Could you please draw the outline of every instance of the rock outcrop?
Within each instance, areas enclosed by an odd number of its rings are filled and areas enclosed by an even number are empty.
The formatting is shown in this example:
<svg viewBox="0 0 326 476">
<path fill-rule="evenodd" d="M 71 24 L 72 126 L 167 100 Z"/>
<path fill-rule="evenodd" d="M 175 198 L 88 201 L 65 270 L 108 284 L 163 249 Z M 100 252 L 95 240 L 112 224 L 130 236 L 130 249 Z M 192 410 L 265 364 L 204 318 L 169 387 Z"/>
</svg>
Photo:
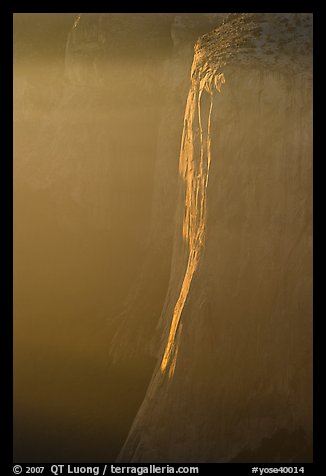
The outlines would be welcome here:
<svg viewBox="0 0 326 476">
<path fill-rule="evenodd" d="M 32 63 L 15 66 L 14 98 L 15 256 L 15 454 L 18 461 L 100 461 L 117 459 L 121 462 L 308 462 L 312 455 L 312 14 L 273 14 L 117 14 L 82 14 L 75 17 L 66 45 L 64 77 L 57 78 L 59 69 L 44 53 Z"/>
<path fill-rule="evenodd" d="M 143 402 L 118 460 L 132 462 L 208 462 L 237 461 L 310 461 L 312 457 L 312 305 L 311 296 L 312 274 L 312 189 L 312 101 L 311 66 L 312 17 L 308 14 L 232 14 L 215 30 L 199 39 L 196 45 L 180 155 L 180 189 L 169 287 L 158 330 L 162 337 L 157 366 Z"/>
</svg>

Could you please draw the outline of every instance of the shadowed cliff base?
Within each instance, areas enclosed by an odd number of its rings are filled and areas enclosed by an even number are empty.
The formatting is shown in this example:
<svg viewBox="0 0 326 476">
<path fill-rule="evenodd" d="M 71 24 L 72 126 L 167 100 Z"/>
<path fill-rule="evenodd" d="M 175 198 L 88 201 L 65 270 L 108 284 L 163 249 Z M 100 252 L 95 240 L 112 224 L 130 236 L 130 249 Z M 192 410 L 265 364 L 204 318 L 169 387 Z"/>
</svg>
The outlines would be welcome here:
<svg viewBox="0 0 326 476">
<path fill-rule="evenodd" d="M 290 433 L 287 429 L 281 429 L 275 432 L 271 437 L 263 438 L 259 447 L 252 450 L 245 450 L 239 453 L 230 463 L 262 463 L 266 462 L 270 463 L 283 461 L 287 461 L 295 463 L 301 463 L 312 462 L 312 438 L 301 428 L 300 428 Z M 289 460 L 289 455 L 291 456 Z"/>
</svg>

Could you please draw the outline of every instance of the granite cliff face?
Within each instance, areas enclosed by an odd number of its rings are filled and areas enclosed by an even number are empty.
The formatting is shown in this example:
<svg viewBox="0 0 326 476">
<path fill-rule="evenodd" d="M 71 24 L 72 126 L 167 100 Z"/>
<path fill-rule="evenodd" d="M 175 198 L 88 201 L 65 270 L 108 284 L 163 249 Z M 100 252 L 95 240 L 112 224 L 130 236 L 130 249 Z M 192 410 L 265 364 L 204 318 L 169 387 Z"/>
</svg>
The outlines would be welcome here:
<svg viewBox="0 0 326 476">
<path fill-rule="evenodd" d="M 62 82 L 48 63 L 41 64 L 45 78 L 39 91 L 26 68 L 15 74 L 15 267 L 16 460 L 34 461 L 53 462 L 62 460 L 139 462 L 310 461 L 312 457 L 312 22 L 311 14 L 136 14 L 82 14 L 75 17 L 66 44 Z M 49 420 L 52 429 L 43 430 Z"/>
<path fill-rule="evenodd" d="M 118 460 L 135 462 L 280 461 L 309 461 L 312 457 L 311 441 L 312 429 L 312 304 L 311 300 L 312 254 L 311 180 L 312 152 L 311 15 L 244 14 L 229 16 L 219 28 L 200 38 L 196 44 L 180 154 L 180 192 L 169 288 L 160 320 L 161 351 L 157 354 L 159 361 L 143 402 Z"/>
</svg>

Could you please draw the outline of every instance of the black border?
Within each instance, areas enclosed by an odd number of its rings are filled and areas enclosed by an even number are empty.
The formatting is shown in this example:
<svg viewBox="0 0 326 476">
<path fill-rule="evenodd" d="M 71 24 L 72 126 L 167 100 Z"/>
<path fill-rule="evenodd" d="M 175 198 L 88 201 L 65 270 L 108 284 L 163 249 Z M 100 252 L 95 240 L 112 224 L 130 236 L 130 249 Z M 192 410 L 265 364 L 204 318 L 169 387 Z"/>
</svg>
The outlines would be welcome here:
<svg viewBox="0 0 326 476">
<path fill-rule="evenodd" d="M 12 104 L 13 90 L 12 43 L 13 29 L 11 12 L 7 10 L 4 15 L 1 10 L 1 16 L 4 20 L 1 25 L 1 38 L 3 67 L 0 75 L 1 81 L 2 102 L 1 113 L 2 118 L 1 125 L 1 141 L 4 146 L 0 159 L 1 169 L 0 175 L 2 183 L 0 189 L 2 210 L 1 231 L 0 235 L 2 239 L 1 250 L 1 312 L 1 329 L 0 333 L 1 339 L 0 349 L 1 353 L 0 362 L 2 363 L 1 376 L 2 383 L 1 388 L 1 420 L 2 446 L 4 453 L 2 460 L 6 467 L 12 464 L 13 432 L 13 315 L 13 268 L 12 264 L 13 252 L 13 167 L 12 159 L 13 155 L 13 109 Z"/>
<path fill-rule="evenodd" d="M 83 6 L 81 2 L 73 2 L 65 3 L 64 8 L 56 2 L 45 2 L 41 5 L 19 2 L 14 2 L 9 6 L 3 4 L 0 9 L 2 18 L 1 31 L 2 58 L 4 62 L 0 73 L 3 99 L 1 110 L 2 120 L 2 142 L 4 149 L 1 158 L 1 181 L 2 226 L 1 233 L 2 242 L 1 251 L 2 255 L 1 264 L 2 282 L 1 291 L 1 343 L 0 347 L 2 368 L 1 377 L 1 411 L 0 430 L 3 437 L 0 447 L 2 451 L 1 466 L 8 470 L 8 474 L 12 474 L 13 452 L 13 166 L 12 162 L 13 152 L 13 109 L 12 105 L 13 93 L 13 13 L 30 13 L 43 12 L 70 13 L 78 10 L 87 13 L 107 10 L 114 11 L 113 5 L 93 1 Z M 247 2 L 246 11 L 286 12 L 293 11 L 314 13 L 314 123 L 313 127 L 314 139 L 313 184 L 314 248 L 313 261 L 314 270 L 313 277 L 313 296 L 314 310 L 313 314 L 314 346 L 313 386 L 314 396 L 314 459 L 312 465 L 304 464 L 305 467 L 312 466 L 305 474 L 319 474 L 319 467 L 323 454 L 320 435 L 322 430 L 321 424 L 323 383 L 321 355 L 318 353 L 321 347 L 322 334 L 320 324 L 322 318 L 320 293 L 322 285 L 323 270 L 321 258 L 324 244 L 322 225 L 322 196 L 324 176 L 322 172 L 323 159 L 318 144 L 318 133 L 320 108 L 319 95 L 319 80 L 323 78 L 323 56 L 321 34 L 323 16 L 321 11 L 315 8 L 313 2 L 307 2 L 303 5 L 296 1 L 290 5 L 283 2 L 274 2 L 272 8 L 259 2 Z M 152 5 L 144 8 L 137 4 L 130 6 L 125 3 L 116 6 L 115 12 L 134 12 L 137 5 L 137 12 L 145 12 L 152 11 Z M 244 11 L 239 3 L 220 5 L 210 5 L 205 2 L 204 11 L 214 11 L 224 6 L 229 11 Z M 209 471 L 221 469 L 220 474 L 227 474 L 227 464 L 216 463 L 215 465 L 200 465 L 200 475 L 206 466 Z M 237 463 L 242 469 L 238 474 L 251 474 L 251 464 Z M 157 12 L 168 12 L 177 10 L 177 4 L 169 8 L 165 3 L 161 9 L 156 4 Z M 187 4 L 187 8 L 178 8 L 181 11 L 193 10 L 194 5 Z M 264 463 L 256 465 L 262 467 L 281 465 L 269 465 Z M 321 123 L 325 119 L 321 115 Z"/>
</svg>

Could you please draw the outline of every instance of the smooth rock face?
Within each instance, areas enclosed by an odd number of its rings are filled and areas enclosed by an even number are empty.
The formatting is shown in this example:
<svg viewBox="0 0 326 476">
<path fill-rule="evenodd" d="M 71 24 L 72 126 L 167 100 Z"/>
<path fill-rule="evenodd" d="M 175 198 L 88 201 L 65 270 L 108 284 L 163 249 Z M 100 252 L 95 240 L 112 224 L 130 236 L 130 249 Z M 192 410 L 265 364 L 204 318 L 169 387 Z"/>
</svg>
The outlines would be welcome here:
<svg viewBox="0 0 326 476">
<path fill-rule="evenodd" d="M 125 462 L 197 462 L 248 461 L 312 461 L 312 153 L 311 19 L 310 15 L 289 16 L 285 32 L 280 17 L 266 14 L 253 19 L 254 35 L 240 47 L 218 43 L 219 39 L 237 17 L 232 16 L 210 37 L 209 52 L 223 53 L 223 48 L 229 48 L 226 61 L 217 61 L 204 51 L 194 61 L 192 75 L 211 92 L 212 75 L 223 73 L 225 82 L 220 93 L 215 92 L 211 138 L 211 162 L 206 200 L 205 244 L 191 282 L 176 334 L 174 372 L 166 373 L 161 363 L 171 331 L 181 285 L 186 275 L 189 247 L 182 239 L 182 224 L 185 218 L 185 189 L 182 182 L 176 222 L 175 240 L 169 288 L 159 327 L 163 336 L 158 364 L 145 398 L 118 459 Z M 277 33 L 277 23 L 284 50 L 270 48 L 266 30 Z M 185 183 L 201 154 L 188 155 Z M 199 106 L 203 118 L 208 113 L 203 96 Z M 194 128 L 192 141 L 194 150 L 199 139 Z M 196 192 L 196 178 L 191 178 L 191 185 Z M 295 39 L 284 44 L 287 35 Z M 199 209 L 192 208 L 191 212 L 195 217 Z"/>
<path fill-rule="evenodd" d="M 210 14 L 86 14 L 76 17 L 66 44 L 64 81 L 55 95 L 51 82 L 40 91 L 22 74 L 15 79 L 15 151 L 16 357 L 16 458 L 35 462 L 41 450 L 41 461 L 101 461 L 115 458 L 124 443 L 117 460 L 127 462 L 311 461 L 312 455 L 312 145 L 311 14 Z M 174 334 L 171 326 L 184 281 L 185 299 Z M 43 94 L 52 105 L 50 113 L 38 111 L 38 101 Z M 211 100 L 213 105 L 210 128 L 208 123 Z M 165 355 L 169 357 L 166 369 L 161 365 Z M 180 145 L 183 163 L 179 174 Z M 193 116 L 191 128 L 184 119 Z M 199 117 L 204 137 L 200 141 Z M 189 261 L 193 272 L 186 274 Z M 43 430 L 50 420 L 52 429 Z"/>
<path fill-rule="evenodd" d="M 117 361 L 123 357 L 132 358 L 140 354 L 157 356 L 160 334 L 156 328 L 162 309 L 170 275 L 172 249 L 173 245 L 175 211 L 178 194 L 178 159 L 180 148 L 184 112 L 189 84 L 189 74 L 193 57 L 193 48 L 198 35 L 221 23 L 226 14 L 171 14 L 169 38 L 172 37 L 172 47 L 167 56 L 159 61 L 160 68 L 155 87 L 159 90 L 162 101 L 157 119 L 156 151 L 152 158 L 154 163 L 153 172 L 153 181 L 150 222 L 145 256 L 122 310 L 115 318 L 118 327 L 109 348 L 110 355 Z M 146 80 L 146 72 L 142 72 L 142 81 Z"/>
</svg>

